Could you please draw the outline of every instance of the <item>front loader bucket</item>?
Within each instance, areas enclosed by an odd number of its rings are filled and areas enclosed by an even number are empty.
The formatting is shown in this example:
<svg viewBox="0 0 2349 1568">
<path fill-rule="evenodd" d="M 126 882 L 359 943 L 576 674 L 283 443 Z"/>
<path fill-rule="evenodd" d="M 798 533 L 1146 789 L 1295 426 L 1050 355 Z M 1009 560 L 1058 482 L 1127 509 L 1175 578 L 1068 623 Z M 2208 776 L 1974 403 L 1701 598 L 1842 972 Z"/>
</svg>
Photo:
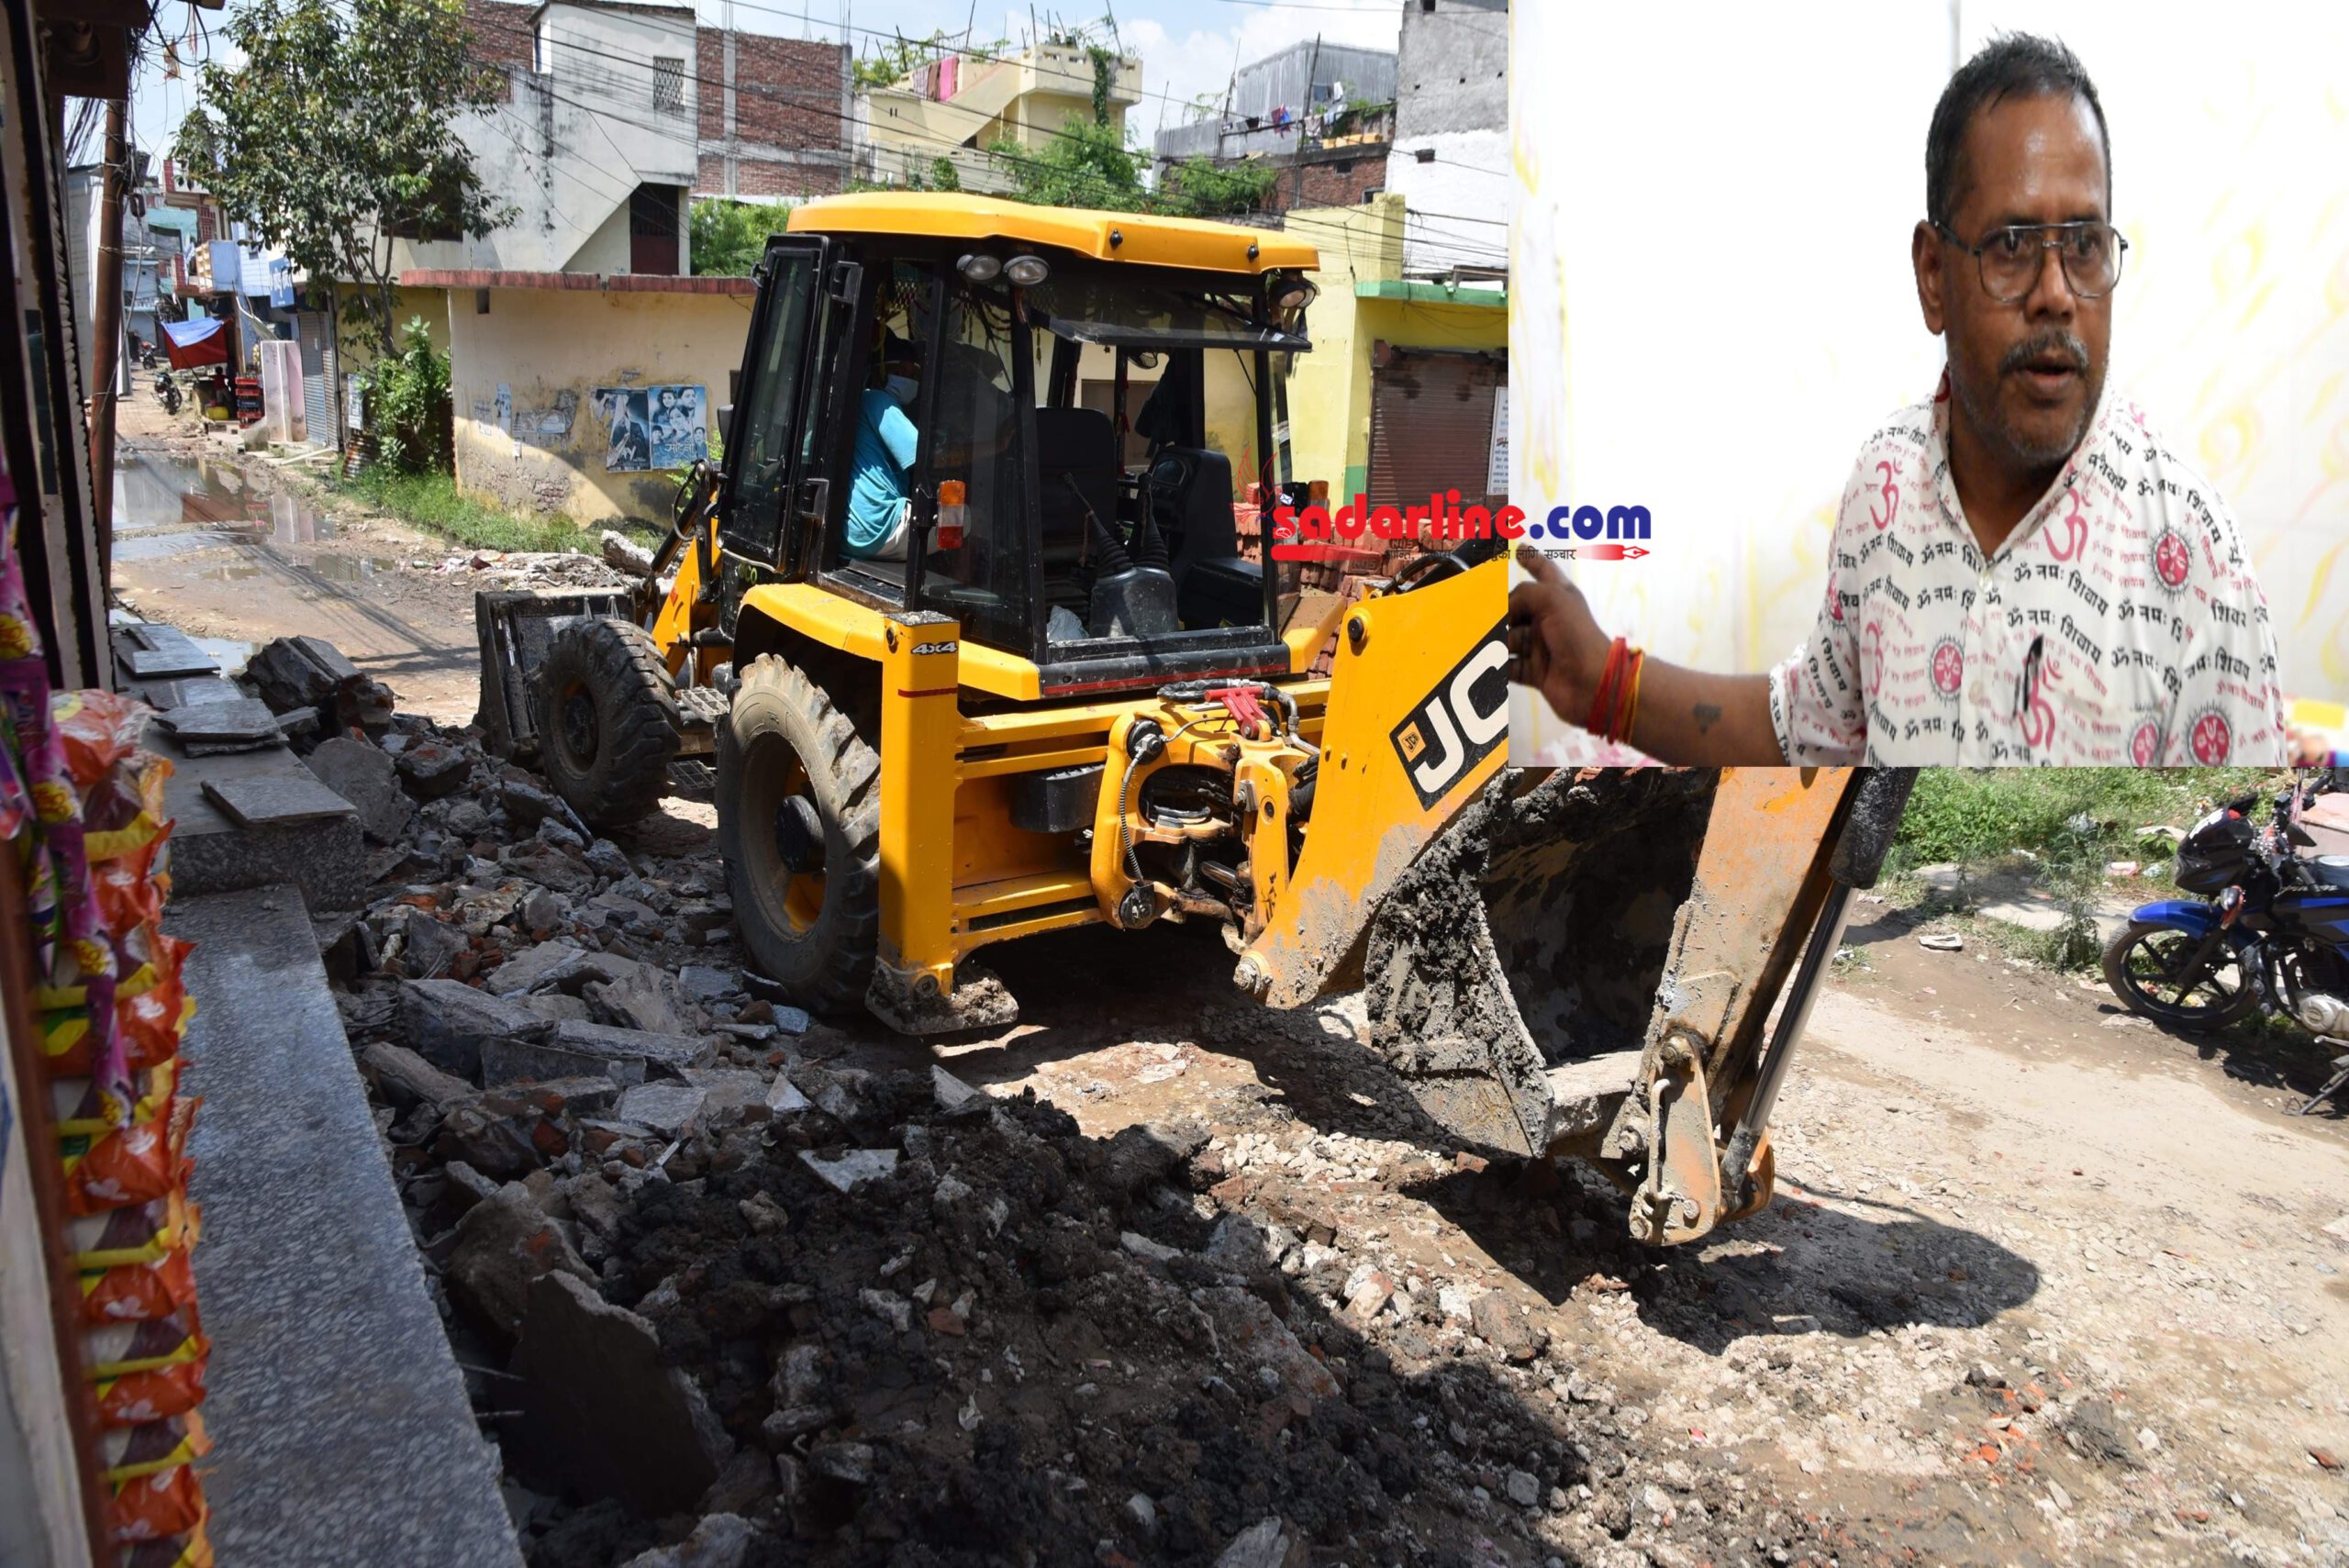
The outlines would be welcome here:
<svg viewBox="0 0 2349 1568">
<path fill-rule="evenodd" d="M 575 620 L 601 616 L 635 619 L 634 591 L 626 589 L 477 591 L 475 604 L 481 665 L 481 693 L 478 717 L 487 750 L 495 756 L 528 762 L 535 760 L 537 746 L 535 707 L 530 698 L 530 679 L 557 633 Z"/>
<path fill-rule="evenodd" d="M 1470 1146 L 1515 1156 L 1540 1156 L 1591 1140 L 1634 1083 L 1680 907 L 1689 895 L 1720 775 L 1714 770 L 1646 770 L 1501 773 L 1460 814 L 1397 884 L 1370 925 L 1364 976 L 1373 1043 L 1431 1118 Z"/>
</svg>

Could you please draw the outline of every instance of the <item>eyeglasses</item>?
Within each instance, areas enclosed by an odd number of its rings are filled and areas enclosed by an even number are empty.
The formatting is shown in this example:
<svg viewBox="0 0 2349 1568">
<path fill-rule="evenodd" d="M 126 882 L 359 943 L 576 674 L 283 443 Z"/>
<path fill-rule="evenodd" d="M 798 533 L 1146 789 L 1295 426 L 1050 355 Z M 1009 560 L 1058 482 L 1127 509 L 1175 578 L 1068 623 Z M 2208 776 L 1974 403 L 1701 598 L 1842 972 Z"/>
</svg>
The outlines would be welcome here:
<svg viewBox="0 0 2349 1568">
<path fill-rule="evenodd" d="M 1949 241 L 1976 258 L 1985 292 L 2000 304 L 2013 304 L 2026 297 L 2036 284 L 2043 268 L 2045 250 L 2056 250 L 2066 284 L 2077 298 L 2101 298 L 2118 284 L 2128 243 L 2112 226 L 2102 222 L 2082 221 L 2058 224 L 2010 226 L 1991 231 L 1980 243 L 1969 245 L 1943 224 L 1933 225 Z"/>
</svg>

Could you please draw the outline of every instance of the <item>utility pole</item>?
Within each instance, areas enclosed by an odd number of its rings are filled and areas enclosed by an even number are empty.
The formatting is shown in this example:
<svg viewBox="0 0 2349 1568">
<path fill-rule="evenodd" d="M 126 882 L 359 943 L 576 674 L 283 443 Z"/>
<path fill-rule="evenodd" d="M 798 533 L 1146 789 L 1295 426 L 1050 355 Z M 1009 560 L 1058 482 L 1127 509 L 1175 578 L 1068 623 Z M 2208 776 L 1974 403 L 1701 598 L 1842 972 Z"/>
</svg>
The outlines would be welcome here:
<svg viewBox="0 0 2349 1568">
<path fill-rule="evenodd" d="M 100 582 L 110 585 L 113 471 L 117 418 L 116 391 L 122 343 L 122 239 L 128 161 L 125 100 L 107 102 L 98 250 L 94 264 L 93 374 L 89 409 L 89 450 Z"/>
</svg>

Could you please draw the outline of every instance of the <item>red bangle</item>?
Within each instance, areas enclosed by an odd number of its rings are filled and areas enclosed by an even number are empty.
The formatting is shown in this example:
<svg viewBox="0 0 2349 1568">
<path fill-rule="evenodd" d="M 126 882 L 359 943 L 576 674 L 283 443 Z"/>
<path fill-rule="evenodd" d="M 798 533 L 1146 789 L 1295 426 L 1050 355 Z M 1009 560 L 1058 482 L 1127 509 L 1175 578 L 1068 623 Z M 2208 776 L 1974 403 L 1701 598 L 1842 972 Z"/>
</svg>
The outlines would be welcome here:
<svg viewBox="0 0 2349 1568">
<path fill-rule="evenodd" d="M 1620 683 L 1619 700 L 1620 709 L 1617 725 L 1608 739 L 1628 744 L 1635 722 L 1639 695 L 1641 675 L 1643 671 L 1645 654 L 1643 650 L 1633 650 L 1627 662 L 1627 668 Z"/>
</svg>

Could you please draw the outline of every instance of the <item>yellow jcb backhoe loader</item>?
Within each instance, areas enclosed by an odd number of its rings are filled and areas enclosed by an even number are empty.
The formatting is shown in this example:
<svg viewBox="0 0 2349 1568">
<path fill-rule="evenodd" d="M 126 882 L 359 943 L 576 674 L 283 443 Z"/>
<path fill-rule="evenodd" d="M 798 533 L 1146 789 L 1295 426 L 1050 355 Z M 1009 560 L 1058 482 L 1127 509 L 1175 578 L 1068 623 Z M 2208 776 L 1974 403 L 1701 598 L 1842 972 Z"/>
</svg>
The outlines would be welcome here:
<svg viewBox="0 0 2349 1568">
<path fill-rule="evenodd" d="M 629 620 L 572 622 L 535 675 L 549 777 L 599 827 L 656 796 L 670 756 L 648 738 L 707 692 L 728 698 L 714 732 L 718 828 L 738 930 L 755 964 L 815 1010 L 863 1006 L 900 1031 L 925 1034 L 1008 1024 L 1018 1003 L 975 956 L 985 946 L 1080 925 L 1212 920 L 1235 951 L 1237 984 L 1275 1008 L 1364 987 L 1374 1038 L 1437 1121 L 1468 1142 L 1524 1155 L 1582 1154 L 1639 1192 L 1634 1222 L 1651 1240 L 1682 1240 L 1768 1197 L 1767 1107 L 1840 923 L 1842 889 L 1872 878 L 1883 811 L 1849 771 L 1504 777 L 1508 701 L 1499 540 L 1451 540 L 1357 603 L 1301 618 L 1274 568 L 1271 506 L 1244 551 L 1233 506 L 1244 474 L 1268 497 L 1297 496 L 1278 413 L 1286 357 L 1306 351 L 1314 249 L 1279 231 L 948 195 L 867 194 L 807 203 L 767 246 L 721 473 L 696 475 L 680 512 L 668 597 Z M 916 431 L 902 507 L 857 449 L 874 398 L 901 408 Z M 1792 978 L 1787 1023 L 1765 1051 L 1762 1023 Z M 1586 940 L 1607 978 L 1572 979 L 1574 947 Z"/>
</svg>

